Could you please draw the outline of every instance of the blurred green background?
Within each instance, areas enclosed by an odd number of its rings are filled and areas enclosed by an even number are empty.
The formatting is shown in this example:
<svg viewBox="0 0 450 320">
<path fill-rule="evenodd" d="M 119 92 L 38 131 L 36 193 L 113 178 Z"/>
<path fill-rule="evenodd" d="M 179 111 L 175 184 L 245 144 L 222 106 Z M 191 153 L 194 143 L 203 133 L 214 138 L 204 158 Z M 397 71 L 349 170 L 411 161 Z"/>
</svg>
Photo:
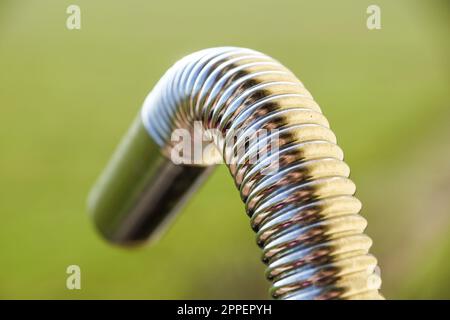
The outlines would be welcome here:
<svg viewBox="0 0 450 320">
<path fill-rule="evenodd" d="M 347 1 L 177 1 L 0 0 L 0 298 L 257 298 L 266 299 L 269 285 L 263 277 L 264 267 L 240 199 L 225 168 L 219 168 L 199 193 L 192 199 L 163 239 L 157 244 L 128 251 L 107 245 L 95 232 L 85 210 L 86 195 L 136 114 L 149 90 L 171 64 L 186 54 L 206 47 L 228 45 L 250 47 L 273 56 L 294 71 L 316 98 L 330 122 L 344 151 L 364 207 L 362 213 L 369 221 L 368 233 L 374 240 L 373 252 L 379 259 L 383 281 L 382 291 L 387 298 L 450 298 L 450 151 L 449 2 L 442 1 Z M 81 265 L 83 290 L 66 290 L 66 267 L 71 264 Z M 374 3 L 381 7 L 382 29 L 370 31 L 366 28 L 366 7 Z M 82 29 L 70 31 L 66 27 L 66 9 L 71 3 L 81 6 Z"/>
</svg>

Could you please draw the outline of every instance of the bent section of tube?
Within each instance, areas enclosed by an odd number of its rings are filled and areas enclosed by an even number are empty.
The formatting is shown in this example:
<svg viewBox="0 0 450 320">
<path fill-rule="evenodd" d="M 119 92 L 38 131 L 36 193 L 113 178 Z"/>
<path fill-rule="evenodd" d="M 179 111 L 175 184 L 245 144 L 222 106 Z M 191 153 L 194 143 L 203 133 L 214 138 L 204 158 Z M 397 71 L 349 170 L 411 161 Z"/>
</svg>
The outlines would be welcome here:
<svg viewBox="0 0 450 320">
<path fill-rule="evenodd" d="M 223 47 L 200 51 L 183 58 L 167 71 L 146 99 L 139 118 L 135 122 L 91 194 L 90 205 L 97 226 L 105 236 L 113 242 L 125 244 L 139 242 L 154 234 L 172 216 L 208 173 L 207 165 L 214 163 L 218 155 L 223 157 L 243 201 L 253 230 L 257 233 L 257 242 L 263 252 L 263 261 L 267 266 L 266 277 L 272 282 L 271 297 L 278 299 L 379 299 L 380 278 L 376 270 L 377 260 L 368 253 L 373 241 L 364 233 L 367 222 L 360 214 L 361 202 L 354 196 L 356 187 L 349 177 L 350 172 L 336 138 L 320 108 L 309 92 L 290 70 L 266 55 L 249 49 Z M 187 164 L 177 165 L 168 160 L 175 147 L 172 134 L 177 128 L 193 132 L 198 121 L 201 128 L 215 130 L 213 134 L 215 150 L 197 166 Z M 261 130 L 268 133 L 254 145 L 248 146 L 248 137 L 258 137 Z M 264 148 L 270 152 L 266 157 L 260 157 L 259 150 L 264 141 L 274 142 Z"/>
</svg>

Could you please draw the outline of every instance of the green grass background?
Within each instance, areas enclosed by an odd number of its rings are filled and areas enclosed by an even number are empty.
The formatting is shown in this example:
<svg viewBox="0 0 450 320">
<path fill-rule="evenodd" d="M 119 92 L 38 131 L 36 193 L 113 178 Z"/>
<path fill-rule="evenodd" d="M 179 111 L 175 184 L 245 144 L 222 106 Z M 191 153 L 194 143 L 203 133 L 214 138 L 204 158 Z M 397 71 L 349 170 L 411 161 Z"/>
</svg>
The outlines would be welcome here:
<svg viewBox="0 0 450 320">
<path fill-rule="evenodd" d="M 183 211 L 163 239 L 157 244 L 128 251 L 110 246 L 97 235 L 86 212 L 86 198 L 90 188 L 134 117 L 149 90 L 171 64 L 186 54 L 205 47 L 228 45 L 249 47 L 272 55 L 294 71 L 316 98 L 330 122 L 344 151 L 364 207 L 362 213 L 369 221 L 368 233 L 374 240 L 373 253 L 378 257 L 382 272 L 383 292 L 387 298 L 450 298 L 450 193 L 449 6 L 447 1 L 388 0 L 301 1 L 173 1 L 1 0 L 0 5 L 0 298 L 267 298 L 268 285 L 263 276 L 264 267 L 240 199 L 225 168 L 219 168 Z M 65 288 L 66 266 L 79 264 L 82 271 L 82 291 L 70 291 Z M 366 6 L 377 3 L 382 9 L 382 30 L 370 31 L 366 28 Z M 82 30 L 69 32 L 65 25 L 68 4 L 78 4 L 82 11 Z"/>
</svg>

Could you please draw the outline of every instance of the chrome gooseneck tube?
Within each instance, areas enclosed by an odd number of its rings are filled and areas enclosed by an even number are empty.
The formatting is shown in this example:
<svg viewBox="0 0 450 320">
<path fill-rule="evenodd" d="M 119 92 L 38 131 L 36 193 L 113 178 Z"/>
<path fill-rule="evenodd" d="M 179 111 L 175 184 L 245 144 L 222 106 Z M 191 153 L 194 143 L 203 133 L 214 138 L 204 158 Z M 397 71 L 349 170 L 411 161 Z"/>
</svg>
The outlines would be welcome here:
<svg viewBox="0 0 450 320">
<path fill-rule="evenodd" d="M 263 251 L 263 261 L 267 266 L 266 276 L 272 282 L 271 297 L 279 299 L 379 299 L 380 276 L 375 272 L 377 260 L 368 253 L 372 241 L 363 233 L 367 223 L 359 213 L 362 204 L 354 197 L 355 185 L 349 178 L 350 169 L 343 161 L 343 153 L 336 143 L 336 139 L 318 105 L 303 85 L 289 70 L 273 59 L 261 53 L 243 48 L 223 47 L 199 51 L 182 59 L 169 69 L 147 97 L 140 113 L 90 194 L 89 209 L 97 227 L 103 236 L 111 242 L 124 245 L 133 245 L 144 241 L 158 232 L 208 174 L 214 164 L 221 160 L 225 161 L 243 200 L 259 245 Z M 189 162 L 193 155 L 183 151 L 181 164 L 174 164 L 173 155 L 178 142 L 172 134 L 177 130 L 183 130 L 195 136 L 199 123 L 204 130 L 215 130 L 208 134 L 216 148 L 202 155 L 200 162 Z M 260 149 L 250 146 L 241 153 L 235 151 L 247 145 L 247 138 L 261 130 L 269 132 L 264 139 L 276 142 L 265 149 L 271 152 L 266 157 L 253 157 Z M 276 163 L 276 169 L 267 174 L 262 170 Z"/>
</svg>

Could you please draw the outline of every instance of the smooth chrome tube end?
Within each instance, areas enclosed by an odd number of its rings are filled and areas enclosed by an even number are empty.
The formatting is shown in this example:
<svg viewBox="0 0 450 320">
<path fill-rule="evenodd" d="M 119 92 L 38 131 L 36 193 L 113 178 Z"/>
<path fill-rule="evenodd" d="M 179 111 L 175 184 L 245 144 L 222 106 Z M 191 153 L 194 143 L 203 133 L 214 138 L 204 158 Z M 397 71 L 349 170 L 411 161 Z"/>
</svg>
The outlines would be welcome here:
<svg viewBox="0 0 450 320">
<path fill-rule="evenodd" d="M 119 145 L 108 165 L 94 186 L 88 198 L 88 209 L 93 218 L 96 226 L 104 238 L 113 243 L 123 245 L 135 245 L 147 241 L 149 237 L 153 239 L 158 237 L 173 215 L 185 201 L 190 193 L 194 191 L 202 179 L 212 168 L 208 167 L 175 165 L 162 154 L 159 147 L 148 134 L 139 116 L 133 123 L 126 135 Z"/>
</svg>

